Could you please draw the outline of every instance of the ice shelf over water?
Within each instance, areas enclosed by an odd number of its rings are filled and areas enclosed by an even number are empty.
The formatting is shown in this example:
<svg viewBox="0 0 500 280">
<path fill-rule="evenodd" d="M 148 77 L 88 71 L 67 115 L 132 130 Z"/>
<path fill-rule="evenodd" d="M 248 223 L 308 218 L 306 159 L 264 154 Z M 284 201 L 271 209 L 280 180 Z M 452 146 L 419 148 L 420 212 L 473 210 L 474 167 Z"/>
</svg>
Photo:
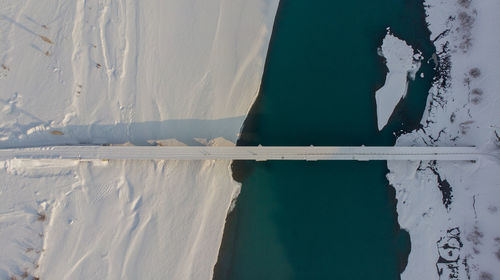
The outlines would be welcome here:
<svg viewBox="0 0 500 280">
<path fill-rule="evenodd" d="M 419 60 L 420 56 L 419 54 L 415 55 L 412 47 L 406 44 L 406 42 L 396 37 L 388 30 L 379 53 L 385 57 L 388 70 L 385 83 L 383 87 L 376 91 L 377 118 L 378 128 L 380 131 L 385 127 L 388 122 L 390 117 L 400 100 L 406 95 L 408 82 L 408 77 L 413 79 L 420 66 Z"/>
</svg>

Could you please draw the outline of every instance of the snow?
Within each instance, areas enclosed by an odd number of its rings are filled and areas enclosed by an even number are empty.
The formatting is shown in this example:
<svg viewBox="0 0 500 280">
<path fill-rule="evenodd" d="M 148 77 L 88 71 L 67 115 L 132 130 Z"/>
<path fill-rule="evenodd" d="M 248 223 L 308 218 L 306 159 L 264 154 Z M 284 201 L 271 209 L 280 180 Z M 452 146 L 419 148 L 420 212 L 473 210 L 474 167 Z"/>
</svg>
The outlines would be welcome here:
<svg viewBox="0 0 500 280">
<path fill-rule="evenodd" d="M 212 0 L 120 1 L 24 1 L 0 0 L 0 148 L 73 144 L 200 145 L 234 145 L 245 117 L 257 95 L 278 0 L 232 1 Z M 0 279 L 27 274 L 47 279 L 210 279 L 218 253 L 226 215 L 233 199 L 239 193 L 239 184 L 232 180 L 229 161 L 81 161 L 18 161 L 0 161 Z"/>
<path fill-rule="evenodd" d="M 406 42 L 391 34 L 389 28 L 385 37 L 380 50 L 380 54 L 385 57 L 388 70 L 385 83 L 380 89 L 376 91 L 377 119 L 378 125 L 378 129 L 382 130 L 388 122 L 392 113 L 401 99 L 405 97 L 407 90 L 408 80 L 408 76 L 413 79 L 420 66 L 419 57 L 418 53 L 414 58 L 414 51 L 412 47 L 406 44 Z"/>
<path fill-rule="evenodd" d="M 388 161 L 390 183 L 396 188 L 398 219 L 401 226 L 409 231 L 412 245 L 408 265 L 402 275 L 402 279 L 496 279 L 500 273 L 500 180 L 500 160 L 488 157 L 475 162 L 400 162 Z M 495 35 L 500 24 L 500 2 L 495 0 L 473 1 L 466 0 L 454 1 L 426 0 L 427 19 L 437 51 L 439 76 L 429 95 L 426 111 L 422 120 L 423 128 L 397 138 L 397 146 L 475 146 L 488 153 L 497 153 L 500 149 L 500 100 L 498 95 L 500 88 L 498 61 L 500 54 L 500 38 Z"/>
</svg>

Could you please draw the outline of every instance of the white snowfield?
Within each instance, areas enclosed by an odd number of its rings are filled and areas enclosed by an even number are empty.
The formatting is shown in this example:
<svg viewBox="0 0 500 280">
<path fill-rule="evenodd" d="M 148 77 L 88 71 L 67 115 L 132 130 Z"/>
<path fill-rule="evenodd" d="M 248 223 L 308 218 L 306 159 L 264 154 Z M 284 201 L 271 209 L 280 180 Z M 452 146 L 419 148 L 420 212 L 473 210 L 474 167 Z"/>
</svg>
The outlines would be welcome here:
<svg viewBox="0 0 500 280">
<path fill-rule="evenodd" d="M 485 159 L 477 162 L 400 162 L 388 161 L 390 183 L 396 188 L 398 220 L 401 226 L 409 231 L 412 245 L 408 265 L 402 275 L 402 280 L 427 279 L 452 280 L 485 279 L 500 279 L 500 164 L 498 160 Z M 456 1 L 426 0 L 425 4 L 428 23 L 435 46 L 441 74 L 430 93 L 426 110 L 422 120 L 423 128 L 400 137 L 397 142 L 397 146 L 414 146 L 431 145 L 435 146 L 470 145 L 500 150 L 500 66 L 500 41 L 498 36 L 500 24 L 500 0 Z"/>
<path fill-rule="evenodd" d="M 376 91 L 377 118 L 378 130 L 382 130 L 387 124 L 394 110 L 402 98 L 406 95 L 408 83 L 408 77 L 413 78 L 420 67 L 420 62 L 414 58 L 414 49 L 404 41 L 391 34 L 389 29 L 388 30 L 381 47 L 381 55 L 385 57 L 388 70 L 385 83 L 383 87 Z M 415 55 L 416 59 L 420 56 Z"/>
<path fill-rule="evenodd" d="M 255 160 L 259 161 L 274 160 L 305 160 L 309 161 L 324 160 L 423 160 L 478 160 L 483 157 L 493 157 L 500 161 L 499 150 L 496 154 L 483 152 L 474 147 L 365 147 L 327 146 L 317 147 L 313 146 L 307 147 L 294 146 L 282 147 L 276 146 L 272 147 L 268 146 L 264 147 L 260 146 L 254 147 L 245 146 L 231 147 L 205 147 L 201 146 L 169 147 L 107 146 L 57 146 L 53 147 L 14 149 L 0 149 L 0 160 L 13 160 L 17 159 L 26 160 L 54 159 L 83 160 Z"/>
<path fill-rule="evenodd" d="M 227 145 L 216 138 L 222 137 L 234 143 L 259 88 L 278 0 L 191 0 L 105 1 L 97 0 L 75 1 L 32 1 L 0 0 L 0 148 L 75 144 L 130 143 L 142 146 L 152 142 L 160 144 Z M 19 278 L 26 273 L 44 279 L 211 279 L 221 241 L 226 215 L 241 186 L 232 180 L 229 161 L 98 161 L 84 162 L 62 160 L 38 161 L 9 160 L 0 162 L 0 279 Z"/>
</svg>

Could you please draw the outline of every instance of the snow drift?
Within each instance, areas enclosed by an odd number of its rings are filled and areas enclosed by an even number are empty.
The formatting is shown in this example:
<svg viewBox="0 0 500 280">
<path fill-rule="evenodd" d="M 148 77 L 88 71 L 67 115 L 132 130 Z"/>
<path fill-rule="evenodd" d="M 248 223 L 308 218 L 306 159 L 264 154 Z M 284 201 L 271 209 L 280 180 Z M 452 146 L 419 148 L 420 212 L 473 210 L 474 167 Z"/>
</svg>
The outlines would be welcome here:
<svg viewBox="0 0 500 280">
<path fill-rule="evenodd" d="M 234 143 L 244 119 L 258 91 L 278 0 L 234 1 L 209 0 L 125 1 L 22 1 L 0 0 L 0 147 L 19 147 L 58 144 L 176 144 L 203 145 L 221 136 Z M 149 161 L 20 163 L 9 161 L 0 164 L 0 277 L 31 275 L 46 279 L 210 279 L 217 256 L 226 215 L 232 201 L 239 191 L 239 185 L 232 180 L 228 162 L 201 162 Z"/>
</svg>

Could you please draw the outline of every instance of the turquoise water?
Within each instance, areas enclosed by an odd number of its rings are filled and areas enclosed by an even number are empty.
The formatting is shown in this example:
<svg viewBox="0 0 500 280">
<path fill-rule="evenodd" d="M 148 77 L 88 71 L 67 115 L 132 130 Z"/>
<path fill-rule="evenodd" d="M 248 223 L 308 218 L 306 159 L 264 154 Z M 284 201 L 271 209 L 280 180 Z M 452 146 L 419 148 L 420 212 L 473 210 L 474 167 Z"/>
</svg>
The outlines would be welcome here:
<svg viewBox="0 0 500 280">
<path fill-rule="evenodd" d="M 388 27 L 398 36 L 423 52 L 427 59 L 434 52 L 425 23 L 423 5 L 411 0 L 349 1 L 317 1 L 282 0 L 276 20 L 259 97 L 245 123 L 239 145 L 394 145 L 396 133 L 416 128 L 421 118 L 433 75 L 432 65 L 425 63 L 421 69 L 426 75 L 410 84 L 408 95 L 396 111 L 389 125 L 381 132 L 377 131 L 374 91 L 383 85 L 387 69 L 377 52 Z M 254 162 L 240 161 L 233 164 L 234 178 L 244 183 L 236 207 L 229 217 L 214 279 L 398 279 L 406 264 L 410 246 L 410 238 L 397 224 L 394 191 L 385 178 L 387 172 L 386 163 L 382 161 L 374 162 Z"/>
</svg>

